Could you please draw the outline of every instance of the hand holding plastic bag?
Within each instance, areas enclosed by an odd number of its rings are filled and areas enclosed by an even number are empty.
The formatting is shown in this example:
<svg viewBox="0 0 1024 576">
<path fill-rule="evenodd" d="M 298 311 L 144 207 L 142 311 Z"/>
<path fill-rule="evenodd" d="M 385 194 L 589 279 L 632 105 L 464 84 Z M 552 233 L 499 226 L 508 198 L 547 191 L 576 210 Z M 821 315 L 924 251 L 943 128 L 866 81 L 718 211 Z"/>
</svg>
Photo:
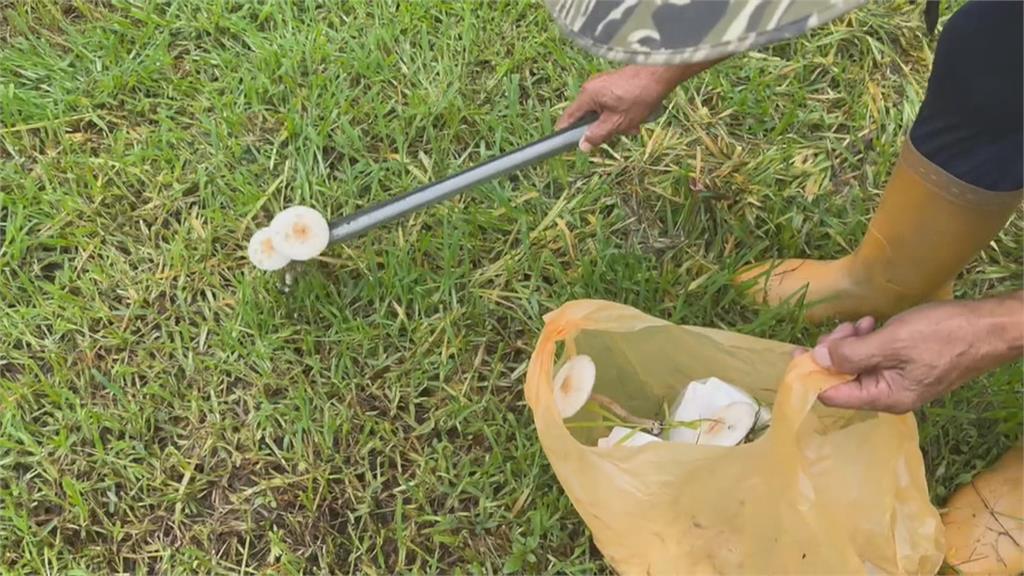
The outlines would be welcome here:
<svg viewBox="0 0 1024 576">
<path fill-rule="evenodd" d="M 621 305 L 598 301 L 575 301 L 549 314 L 528 368 L 526 392 L 541 443 L 558 478 L 609 564 L 622 574 L 783 574 L 936 573 L 942 561 L 942 526 L 937 512 L 929 502 L 914 417 L 828 409 L 815 402 L 818 392 L 844 379 L 819 369 L 807 355 L 790 363 L 789 345 L 716 330 L 672 325 Z M 562 360 L 578 353 L 591 355 L 597 366 L 596 392 L 611 398 L 635 414 L 655 415 L 692 380 L 716 376 L 743 388 L 775 411 L 770 429 L 755 442 L 735 447 L 697 446 L 668 442 L 598 448 L 593 444 L 608 430 L 594 427 L 566 428 L 594 416 L 583 413 L 564 423 L 555 406 L 551 386 L 559 343 L 564 345 Z"/>
</svg>

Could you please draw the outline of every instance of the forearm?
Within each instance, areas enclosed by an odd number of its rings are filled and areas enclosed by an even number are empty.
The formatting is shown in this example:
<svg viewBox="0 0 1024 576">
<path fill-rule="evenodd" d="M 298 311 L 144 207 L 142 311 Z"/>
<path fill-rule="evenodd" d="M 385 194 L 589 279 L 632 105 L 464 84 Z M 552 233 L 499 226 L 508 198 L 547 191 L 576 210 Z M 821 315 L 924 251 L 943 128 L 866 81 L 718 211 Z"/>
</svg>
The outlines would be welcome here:
<svg viewBox="0 0 1024 576">
<path fill-rule="evenodd" d="M 972 326 L 970 333 L 976 348 L 978 368 L 987 370 L 1024 357 L 1024 291 L 1019 291 L 1011 294 L 963 303 L 970 307 L 969 315 Z"/>
<path fill-rule="evenodd" d="M 640 65 L 630 65 L 643 70 L 653 78 L 666 95 L 683 82 L 705 70 L 725 60 L 727 58 L 722 58 L 705 62 L 689 64 L 662 66 Z"/>
</svg>

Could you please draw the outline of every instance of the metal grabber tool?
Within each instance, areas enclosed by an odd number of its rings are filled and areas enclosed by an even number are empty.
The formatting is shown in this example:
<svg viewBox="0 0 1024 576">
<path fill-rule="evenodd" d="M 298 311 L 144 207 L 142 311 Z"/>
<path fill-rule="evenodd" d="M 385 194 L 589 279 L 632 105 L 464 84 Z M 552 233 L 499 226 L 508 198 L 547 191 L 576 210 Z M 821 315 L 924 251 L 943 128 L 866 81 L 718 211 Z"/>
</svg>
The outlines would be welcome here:
<svg viewBox="0 0 1024 576">
<path fill-rule="evenodd" d="M 348 241 L 382 225 L 447 199 L 475 186 L 506 174 L 517 171 L 576 147 L 585 132 L 598 118 L 597 113 L 590 113 L 573 125 L 525 146 L 497 157 L 453 175 L 378 204 L 367 207 L 352 214 L 330 221 L 330 244 Z M 660 117 L 664 109 L 660 108 L 645 121 L 650 122 Z"/>
</svg>

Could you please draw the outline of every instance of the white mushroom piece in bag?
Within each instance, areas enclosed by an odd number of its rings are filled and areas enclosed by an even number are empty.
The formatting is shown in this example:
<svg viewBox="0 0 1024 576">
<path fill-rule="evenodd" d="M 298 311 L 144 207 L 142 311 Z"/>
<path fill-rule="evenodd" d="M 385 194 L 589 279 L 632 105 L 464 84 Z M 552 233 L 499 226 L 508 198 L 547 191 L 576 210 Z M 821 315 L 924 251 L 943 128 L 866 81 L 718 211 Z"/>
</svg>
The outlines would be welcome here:
<svg viewBox="0 0 1024 576">
<path fill-rule="evenodd" d="M 554 378 L 554 399 L 560 414 L 563 419 L 569 418 L 576 414 L 586 403 L 590 398 L 596 378 L 596 367 L 592 359 L 585 355 L 577 355 L 567 361 L 559 370 Z"/>
<path fill-rule="evenodd" d="M 576 414 L 590 401 L 603 407 L 623 422 L 639 427 L 631 428 L 616 425 L 608 436 L 599 440 L 597 445 L 603 447 L 618 444 L 636 446 L 662 440 L 656 436 L 643 431 L 645 429 L 657 433 L 661 428 L 660 423 L 654 420 L 634 416 L 617 403 L 602 395 L 593 393 L 596 376 L 596 367 L 592 359 L 586 355 L 577 355 L 564 363 L 553 379 L 553 390 L 555 403 L 563 420 L 570 418 Z"/>
<path fill-rule="evenodd" d="M 634 429 L 618 426 L 613 428 L 608 436 L 598 439 L 597 446 L 601 448 L 605 448 L 618 445 L 627 446 L 641 446 L 649 443 L 662 442 L 662 438 Z"/>
<path fill-rule="evenodd" d="M 691 382 L 670 410 L 671 420 L 680 423 L 699 423 L 695 426 L 670 426 L 666 433 L 668 441 L 701 445 L 734 446 L 742 442 L 752 429 L 766 427 L 770 421 L 771 415 L 769 408 L 761 406 L 746 391 L 713 377 Z"/>
</svg>

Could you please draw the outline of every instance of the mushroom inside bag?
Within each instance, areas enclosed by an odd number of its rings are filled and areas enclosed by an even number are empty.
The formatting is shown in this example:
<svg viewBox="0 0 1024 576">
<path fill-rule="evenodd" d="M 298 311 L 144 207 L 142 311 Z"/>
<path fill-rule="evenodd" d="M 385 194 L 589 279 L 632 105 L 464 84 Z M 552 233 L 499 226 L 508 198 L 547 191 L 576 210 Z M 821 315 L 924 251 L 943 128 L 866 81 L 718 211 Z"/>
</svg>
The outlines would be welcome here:
<svg viewBox="0 0 1024 576">
<path fill-rule="evenodd" d="M 690 382 L 667 412 L 665 435 L 669 441 L 703 445 L 733 446 L 755 439 L 754 434 L 768 427 L 771 417 L 770 407 L 761 404 L 745 391 L 716 377 Z"/>
<path fill-rule="evenodd" d="M 792 345 L 711 329 L 674 325 L 625 306 L 601 301 L 573 301 L 548 314 L 527 371 L 526 394 L 540 443 L 559 481 L 608 563 L 621 574 L 792 574 L 935 573 L 942 563 L 943 529 L 937 511 L 929 501 L 915 418 L 826 408 L 816 401 L 819 392 L 845 378 L 819 369 L 807 355 L 791 361 Z M 607 440 L 614 427 L 592 426 L 593 412 L 588 406 L 564 419 L 554 400 L 554 372 L 577 355 L 586 355 L 594 362 L 593 396 L 609 398 L 625 412 L 643 418 L 660 417 L 690 383 L 717 376 L 772 409 L 770 426 L 757 439 L 735 447 L 667 441 L 623 442 Z M 749 407 L 734 408 L 745 423 L 752 417 Z"/>
</svg>

